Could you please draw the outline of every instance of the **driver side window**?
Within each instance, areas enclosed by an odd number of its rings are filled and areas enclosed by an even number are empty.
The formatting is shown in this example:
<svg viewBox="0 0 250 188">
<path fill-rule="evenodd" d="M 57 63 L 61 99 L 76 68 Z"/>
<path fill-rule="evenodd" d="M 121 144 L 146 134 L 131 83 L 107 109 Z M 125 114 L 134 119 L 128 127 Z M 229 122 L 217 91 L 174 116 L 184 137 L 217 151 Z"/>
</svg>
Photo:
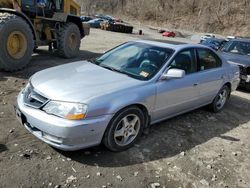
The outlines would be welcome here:
<svg viewBox="0 0 250 188">
<path fill-rule="evenodd" d="M 190 49 L 182 51 L 176 55 L 174 59 L 171 63 L 169 67 L 170 67 L 170 69 L 174 68 L 184 70 L 186 74 L 188 74 L 192 73 L 197 72 L 197 65 L 195 59 L 195 53 L 194 49 Z"/>
</svg>

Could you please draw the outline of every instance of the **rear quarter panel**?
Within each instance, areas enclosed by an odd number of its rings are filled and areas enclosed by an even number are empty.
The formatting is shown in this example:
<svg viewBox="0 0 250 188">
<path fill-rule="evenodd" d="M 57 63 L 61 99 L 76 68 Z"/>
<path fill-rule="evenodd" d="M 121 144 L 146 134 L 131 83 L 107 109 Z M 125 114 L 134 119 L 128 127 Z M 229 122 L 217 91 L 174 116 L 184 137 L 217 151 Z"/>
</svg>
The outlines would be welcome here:
<svg viewBox="0 0 250 188">
<path fill-rule="evenodd" d="M 240 71 L 239 66 L 235 65 L 236 64 L 231 64 L 227 62 L 224 63 L 227 65 L 227 69 L 226 69 L 228 80 L 231 84 L 231 91 L 232 91 L 236 90 L 240 82 Z"/>
</svg>

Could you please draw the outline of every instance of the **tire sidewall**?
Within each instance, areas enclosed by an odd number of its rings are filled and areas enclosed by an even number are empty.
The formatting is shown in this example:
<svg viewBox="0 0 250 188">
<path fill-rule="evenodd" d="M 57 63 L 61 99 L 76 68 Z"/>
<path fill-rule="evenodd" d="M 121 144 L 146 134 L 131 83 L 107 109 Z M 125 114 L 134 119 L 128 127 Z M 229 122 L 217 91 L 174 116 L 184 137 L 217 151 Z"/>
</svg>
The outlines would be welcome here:
<svg viewBox="0 0 250 188">
<path fill-rule="evenodd" d="M 145 121 L 145 117 L 143 113 L 139 108 L 135 107 L 129 107 L 119 112 L 113 117 L 108 126 L 105 132 L 103 140 L 104 145 L 109 149 L 113 151 L 122 151 L 127 149 L 134 145 L 134 143 L 136 143 L 140 137 L 142 133 L 144 127 Z M 115 130 L 119 122 L 127 115 L 129 115 L 130 114 L 134 114 L 138 116 L 140 120 L 141 124 L 140 129 L 135 139 L 129 144 L 125 146 L 121 146 L 117 145 L 114 139 L 114 136 Z"/>
<path fill-rule="evenodd" d="M 72 24 L 69 24 L 65 32 L 64 39 L 63 38 L 64 42 L 64 46 L 65 56 L 68 58 L 74 57 L 78 55 L 80 47 L 81 40 L 80 31 L 76 24 L 70 23 Z M 77 42 L 76 49 L 74 50 L 71 49 L 68 44 L 68 40 L 70 36 L 72 33 L 76 33 L 75 34 L 77 38 Z"/>
<path fill-rule="evenodd" d="M 2 44 L 0 47 L 1 54 L 0 57 L 0 62 L 8 69 L 17 69 L 17 70 L 27 65 L 31 58 L 33 51 L 34 46 L 33 37 L 31 30 L 26 22 L 27 21 L 22 20 L 22 19 L 15 16 L 14 19 L 12 19 L 8 20 L 0 31 L 0 40 Z M 10 33 L 15 32 L 13 31 L 18 31 L 22 33 L 25 37 L 27 42 L 27 49 L 23 57 L 19 59 L 15 59 L 10 56 L 7 50 L 7 43 L 8 37 Z"/>
<path fill-rule="evenodd" d="M 216 96 L 212 104 L 212 108 L 213 112 L 217 113 L 218 112 L 219 112 L 224 108 L 228 101 L 230 94 L 230 90 L 228 86 L 224 85 L 220 90 Z M 219 109 L 216 104 L 218 100 L 219 94 L 224 90 L 226 89 L 227 91 L 227 98 L 225 103 L 222 108 Z"/>
</svg>

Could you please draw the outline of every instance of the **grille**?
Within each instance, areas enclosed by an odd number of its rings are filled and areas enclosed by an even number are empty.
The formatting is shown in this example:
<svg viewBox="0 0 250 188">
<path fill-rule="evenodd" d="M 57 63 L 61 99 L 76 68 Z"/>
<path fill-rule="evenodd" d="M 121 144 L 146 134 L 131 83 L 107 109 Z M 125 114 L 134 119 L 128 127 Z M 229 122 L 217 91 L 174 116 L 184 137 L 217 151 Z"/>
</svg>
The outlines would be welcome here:
<svg viewBox="0 0 250 188">
<path fill-rule="evenodd" d="M 43 106 L 48 100 L 47 98 L 46 98 L 34 91 L 34 88 L 29 84 L 26 88 L 24 92 L 24 104 L 31 107 L 35 108 L 39 108 Z"/>
</svg>

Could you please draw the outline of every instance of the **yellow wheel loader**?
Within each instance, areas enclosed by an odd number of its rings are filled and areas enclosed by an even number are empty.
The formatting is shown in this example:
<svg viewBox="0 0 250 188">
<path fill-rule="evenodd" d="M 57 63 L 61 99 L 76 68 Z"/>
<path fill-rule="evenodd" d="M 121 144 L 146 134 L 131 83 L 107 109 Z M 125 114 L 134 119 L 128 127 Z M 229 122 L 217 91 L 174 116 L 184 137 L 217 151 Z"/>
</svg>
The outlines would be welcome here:
<svg viewBox="0 0 250 188">
<path fill-rule="evenodd" d="M 34 49 L 35 49 L 39 46 L 48 46 L 50 50 L 65 58 L 71 58 L 77 56 L 79 52 L 80 44 L 82 38 L 89 34 L 90 29 L 88 25 L 81 22 L 80 15 L 80 6 L 72 0 L 0 0 L 0 69 L 11 72 L 19 70 L 25 67 L 29 63 Z"/>
</svg>

